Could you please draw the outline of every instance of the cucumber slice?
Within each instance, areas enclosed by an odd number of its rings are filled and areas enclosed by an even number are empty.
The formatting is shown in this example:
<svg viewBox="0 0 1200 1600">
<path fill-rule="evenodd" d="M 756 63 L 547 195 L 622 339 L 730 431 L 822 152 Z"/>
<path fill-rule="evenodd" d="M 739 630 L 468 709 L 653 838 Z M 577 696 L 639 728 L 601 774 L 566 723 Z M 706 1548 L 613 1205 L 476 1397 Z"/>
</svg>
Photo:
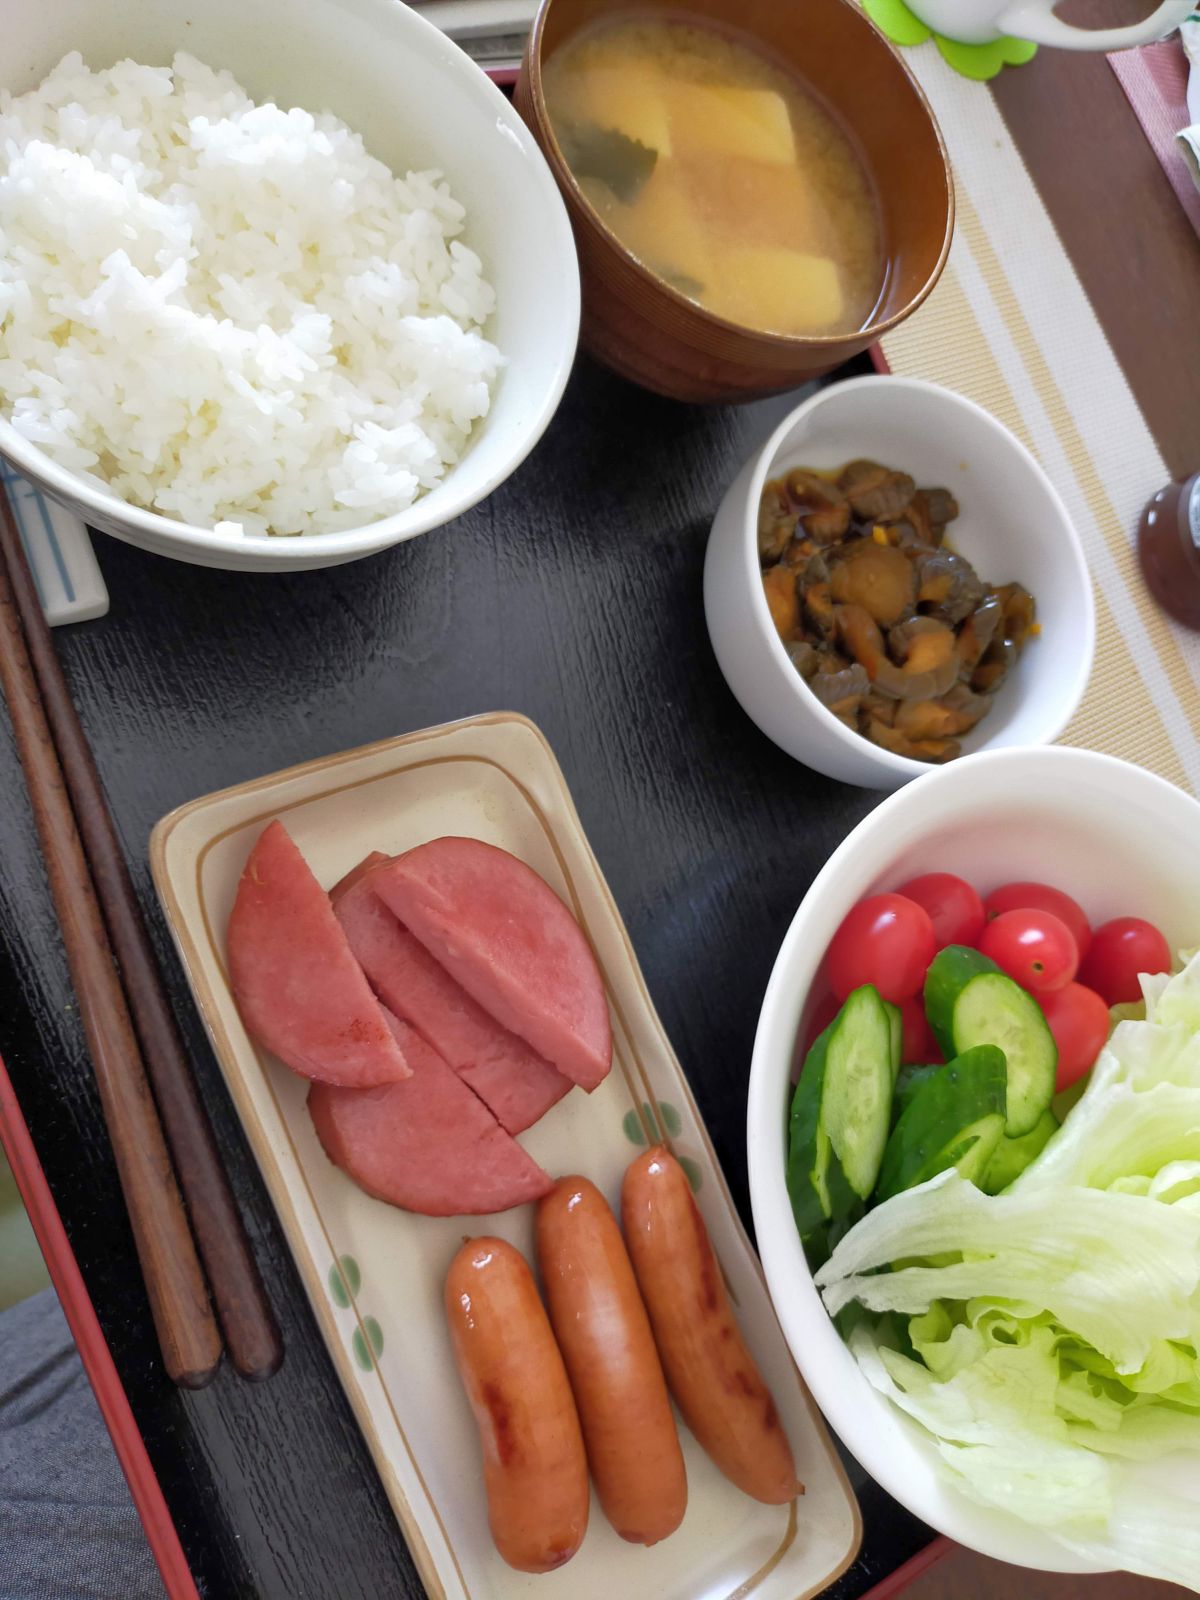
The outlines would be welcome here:
<svg viewBox="0 0 1200 1600">
<path fill-rule="evenodd" d="M 931 1076 L 940 1070 L 940 1065 L 911 1065 L 903 1068 L 896 1085 L 893 1110 L 895 1120 L 906 1110 L 914 1095 Z"/>
<path fill-rule="evenodd" d="M 867 984 L 851 993 L 831 1027 L 825 1090 L 820 1119 L 850 1187 L 860 1199 L 868 1199 L 875 1185 L 887 1139 L 894 1079 L 892 1029 L 887 1007 L 873 986 Z"/>
<path fill-rule="evenodd" d="M 980 1044 L 991 1044 L 1003 1051 L 1007 1064 L 1007 1136 L 1015 1138 L 1032 1131 L 1053 1097 L 1058 1054 L 1053 1036 L 1036 1001 L 985 957 L 964 947 L 950 946 L 937 954 L 926 976 L 925 996 L 928 1021 L 949 1060 Z"/>
<path fill-rule="evenodd" d="M 1042 1151 L 1060 1125 L 1052 1109 L 1047 1109 L 1029 1133 L 1015 1138 L 1007 1137 L 999 1141 L 979 1185 L 986 1193 L 997 1194 L 1009 1186 Z"/>
<path fill-rule="evenodd" d="M 962 990 L 970 980 L 984 973 L 998 973 L 1001 969 L 991 960 L 976 950 L 963 946 L 947 946 L 936 955 L 926 974 L 924 996 L 927 1021 L 947 1062 L 959 1053 L 954 1041 L 953 1022 L 954 1006 Z"/>
<path fill-rule="evenodd" d="M 962 1176 L 979 1186 L 998 1146 L 1004 1142 L 1004 1120 L 1002 1114 L 991 1114 L 981 1119 L 968 1130 L 960 1144 L 950 1153 L 944 1167 L 953 1165 Z"/>
<path fill-rule="evenodd" d="M 814 1275 L 824 1265 L 840 1241 L 863 1216 L 866 1209 L 862 1201 L 855 1199 L 846 1215 L 838 1220 L 823 1223 L 814 1230 L 803 1237 L 802 1244 L 807 1262 Z"/>
<path fill-rule="evenodd" d="M 831 1217 L 847 1215 L 856 1198 L 832 1152 L 828 1135 L 821 1122 L 821 1109 L 826 1086 L 829 1042 L 838 1018 L 815 1041 L 806 1057 L 790 1111 L 787 1183 L 795 1221 L 802 1240 L 813 1243 L 819 1254 L 821 1234 Z"/>
<path fill-rule="evenodd" d="M 1003 1052 L 992 1045 L 979 1045 L 945 1065 L 934 1069 L 912 1089 L 910 1099 L 888 1141 L 875 1194 L 881 1201 L 924 1182 L 953 1166 L 975 1182 L 984 1173 L 1004 1132 L 1007 1072 Z"/>
<path fill-rule="evenodd" d="M 1054 1095 L 1050 1108 L 1061 1126 L 1084 1094 L 1090 1081 L 1091 1069 L 1065 1088 Z"/>
<path fill-rule="evenodd" d="M 903 1049 L 903 1021 L 900 1007 L 887 1001 L 883 1003 L 888 1016 L 891 1033 L 891 1057 L 893 1086 L 896 1082 L 901 1069 Z"/>
<path fill-rule="evenodd" d="M 827 1221 L 847 1218 L 857 1201 L 867 1199 L 874 1185 L 887 1136 L 893 1081 L 893 1032 L 886 1007 L 874 987 L 867 985 L 851 994 L 829 1027 L 819 1036 L 807 1056 L 791 1107 L 789 1135 L 788 1186 L 796 1222 L 802 1238 L 809 1237 Z"/>
<path fill-rule="evenodd" d="M 1057 1046 L 1036 1000 L 1003 973 L 982 974 L 964 986 L 953 1011 L 955 1047 L 959 1052 L 977 1045 L 990 1044 L 1002 1050 L 1007 1062 L 1008 1081 L 1006 1134 L 1013 1139 L 1032 1131 L 1048 1107 L 1054 1093 L 1057 1064 Z"/>
</svg>

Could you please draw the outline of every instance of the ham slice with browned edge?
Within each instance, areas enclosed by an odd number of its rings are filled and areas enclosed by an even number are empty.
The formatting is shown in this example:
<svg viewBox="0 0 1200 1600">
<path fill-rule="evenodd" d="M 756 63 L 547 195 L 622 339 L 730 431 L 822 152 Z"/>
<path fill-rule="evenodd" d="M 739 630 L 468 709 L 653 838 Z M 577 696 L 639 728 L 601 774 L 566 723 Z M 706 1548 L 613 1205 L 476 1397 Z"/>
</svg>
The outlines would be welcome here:
<svg viewBox="0 0 1200 1600">
<path fill-rule="evenodd" d="M 374 891 L 374 870 L 390 859 L 376 852 L 329 891 L 335 911 L 355 955 L 377 995 L 396 1016 L 406 1022 L 440 1054 L 493 1113 L 508 1132 L 515 1134 L 535 1124 L 573 1085 L 530 1046 L 487 1014 L 408 930 L 403 927 Z"/>
<path fill-rule="evenodd" d="M 349 1090 L 314 1082 L 307 1103 L 319 1140 L 332 1161 L 368 1194 L 409 1211 L 431 1216 L 490 1214 L 539 1199 L 552 1189 L 551 1179 L 501 1126 L 454 1070 L 406 1024 L 392 1017 L 387 1018 L 413 1075 L 404 1081 L 372 1089 Z"/>
<path fill-rule="evenodd" d="M 308 1078 L 349 1087 L 368 1087 L 407 1079 L 409 1067 L 325 894 L 282 824 L 276 819 L 259 836 L 243 869 L 227 931 L 228 963 L 233 994 L 246 1029 L 291 1069 Z"/>
<path fill-rule="evenodd" d="M 373 851 L 352 868 L 328 890 L 328 896 L 335 906 L 340 898 L 358 881 L 366 874 L 391 858 L 381 851 Z"/>
<path fill-rule="evenodd" d="M 450 836 L 434 839 L 380 867 L 370 875 L 371 886 L 398 919 L 486 1012 L 529 1044 L 563 1074 L 590 1091 L 610 1071 L 612 1052 L 610 1021 L 602 978 L 589 946 L 571 911 L 534 870 L 508 852 L 474 839 Z"/>
</svg>

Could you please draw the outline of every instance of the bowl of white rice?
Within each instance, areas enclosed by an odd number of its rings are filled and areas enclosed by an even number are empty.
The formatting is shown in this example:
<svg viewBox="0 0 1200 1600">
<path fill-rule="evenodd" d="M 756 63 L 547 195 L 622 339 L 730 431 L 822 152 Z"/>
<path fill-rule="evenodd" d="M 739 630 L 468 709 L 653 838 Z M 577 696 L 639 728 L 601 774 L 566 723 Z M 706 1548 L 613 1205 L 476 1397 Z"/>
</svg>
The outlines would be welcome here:
<svg viewBox="0 0 1200 1600">
<path fill-rule="evenodd" d="M 329 566 L 368 555 L 447 523 L 498 487 L 534 447 L 559 403 L 574 356 L 579 320 L 579 277 L 568 216 L 542 156 L 508 101 L 454 44 L 398 0 L 152 0 L 19 0 L 0 29 L 0 454 L 93 526 L 157 553 L 198 564 L 251 571 Z"/>
</svg>

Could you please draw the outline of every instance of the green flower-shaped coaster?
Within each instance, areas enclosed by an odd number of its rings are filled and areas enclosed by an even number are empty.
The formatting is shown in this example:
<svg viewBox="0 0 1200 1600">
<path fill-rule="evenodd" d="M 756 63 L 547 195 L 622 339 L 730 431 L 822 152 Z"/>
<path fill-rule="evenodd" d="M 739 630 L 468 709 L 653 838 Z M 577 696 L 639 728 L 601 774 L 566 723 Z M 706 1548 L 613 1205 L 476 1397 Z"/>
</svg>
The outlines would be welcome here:
<svg viewBox="0 0 1200 1600">
<path fill-rule="evenodd" d="M 1020 65 L 1031 59 L 1038 47 L 1030 42 L 1008 37 L 985 44 L 966 44 L 935 33 L 912 12 L 903 0 L 863 0 L 864 10 L 891 41 L 900 46 L 913 46 L 933 38 L 939 51 L 950 67 L 964 77 L 978 81 L 986 81 L 995 77 L 1005 65 Z"/>
</svg>

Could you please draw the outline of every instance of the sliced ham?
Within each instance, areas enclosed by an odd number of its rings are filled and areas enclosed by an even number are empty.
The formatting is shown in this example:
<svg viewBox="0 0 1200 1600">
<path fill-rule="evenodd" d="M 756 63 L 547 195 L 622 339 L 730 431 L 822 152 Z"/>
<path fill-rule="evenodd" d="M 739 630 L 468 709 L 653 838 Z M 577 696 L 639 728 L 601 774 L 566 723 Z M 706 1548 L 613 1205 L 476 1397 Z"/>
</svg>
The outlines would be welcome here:
<svg viewBox="0 0 1200 1600">
<path fill-rule="evenodd" d="M 232 992 L 247 1030 L 289 1067 L 303 1076 L 345 1086 L 364 1087 L 406 1079 L 410 1070 L 324 893 L 280 821 L 270 823 L 255 844 L 243 870 L 226 936 Z"/>
<path fill-rule="evenodd" d="M 373 851 L 353 867 L 329 889 L 328 896 L 335 906 L 339 899 L 357 882 L 375 867 L 390 859 L 384 852 Z"/>
<path fill-rule="evenodd" d="M 603 981 L 586 940 L 570 911 L 538 874 L 511 854 L 474 839 L 444 836 L 412 850 L 372 872 L 369 882 L 388 908 L 487 1013 L 534 1048 L 561 1073 L 590 1090 L 611 1070 L 611 1031 Z"/>
<path fill-rule="evenodd" d="M 432 1216 L 491 1214 L 542 1197 L 553 1187 L 549 1177 L 506 1132 L 448 1064 L 406 1024 L 389 1017 L 397 1042 L 413 1072 L 405 1081 L 371 1089 L 349 1090 L 314 1082 L 307 1103 L 319 1139 L 330 1159 L 367 1193 L 406 1210 Z"/>
<path fill-rule="evenodd" d="M 409 931 L 405 929 L 374 892 L 374 873 L 369 871 L 336 896 L 334 908 L 354 954 L 383 1004 L 425 1039 L 485 1103 L 509 1133 L 518 1133 L 538 1121 L 573 1085 L 526 1043 L 487 1014 Z M 389 860 L 381 855 L 376 866 Z"/>
</svg>

